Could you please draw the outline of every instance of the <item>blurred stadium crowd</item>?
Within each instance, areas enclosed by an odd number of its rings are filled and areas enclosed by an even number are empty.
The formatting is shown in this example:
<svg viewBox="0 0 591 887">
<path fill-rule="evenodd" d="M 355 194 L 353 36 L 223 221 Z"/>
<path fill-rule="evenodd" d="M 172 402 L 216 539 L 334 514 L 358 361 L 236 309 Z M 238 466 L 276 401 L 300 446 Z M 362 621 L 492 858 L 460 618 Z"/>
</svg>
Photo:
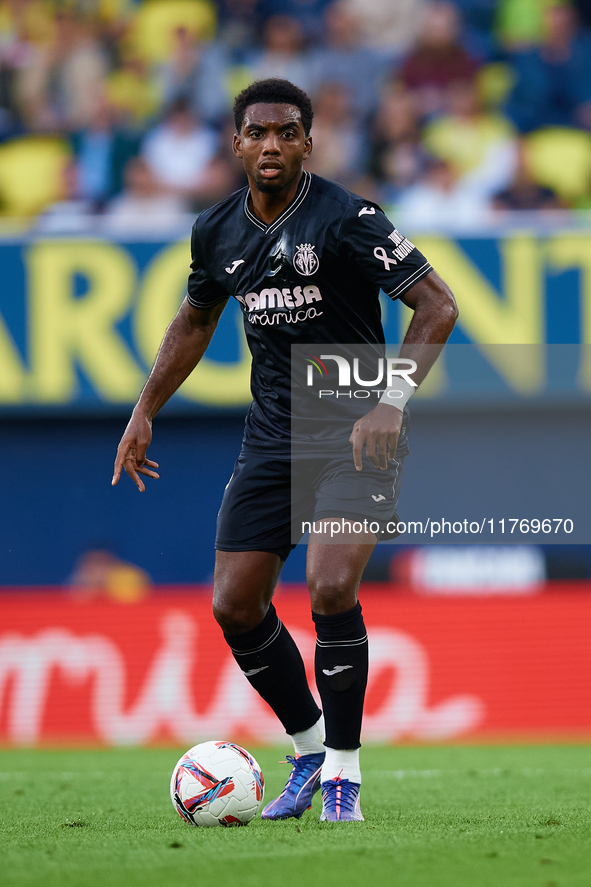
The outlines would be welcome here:
<svg viewBox="0 0 591 887">
<path fill-rule="evenodd" d="M 549 0 L 218 0 L 0 0 L 0 212 L 5 219 L 37 217 L 41 230 L 84 229 L 88 215 L 100 213 L 112 232 L 172 227 L 180 213 L 199 211 L 243 184 L 241 167 L 230 152 L 233 96 L 254 78 L 286 76 L 309 92 L 315 101 L 314 152 L 308 168 L 396 210 L 398 222 L 414 229 L 435 224 L 469 226 L 487 223 L 497 212 L 583 210 L 591 207 L 591 2 L 571 4 Z"/>
</svg>

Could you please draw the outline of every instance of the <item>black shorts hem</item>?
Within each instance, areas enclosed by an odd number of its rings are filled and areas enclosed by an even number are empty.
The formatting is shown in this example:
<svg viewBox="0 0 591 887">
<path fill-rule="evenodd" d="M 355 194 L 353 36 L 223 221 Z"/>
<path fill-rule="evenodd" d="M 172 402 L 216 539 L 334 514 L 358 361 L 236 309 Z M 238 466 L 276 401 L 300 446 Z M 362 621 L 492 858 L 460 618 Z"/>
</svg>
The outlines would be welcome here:
<svg viewBox="0 0 591 887">
<path fill-rule="evenodd" d="M 244 552 L 253 551 L 274 554 L 280 557 L 281 560 L 285 561 L 291 552 L 296 546 L 293 544 L 275 548 L 270 546 L 258 546 L 246 541 L 245 543 L 233 545 L 220 543 L 215 542 L 215 551 L 238 552 Z"/>
</svg>

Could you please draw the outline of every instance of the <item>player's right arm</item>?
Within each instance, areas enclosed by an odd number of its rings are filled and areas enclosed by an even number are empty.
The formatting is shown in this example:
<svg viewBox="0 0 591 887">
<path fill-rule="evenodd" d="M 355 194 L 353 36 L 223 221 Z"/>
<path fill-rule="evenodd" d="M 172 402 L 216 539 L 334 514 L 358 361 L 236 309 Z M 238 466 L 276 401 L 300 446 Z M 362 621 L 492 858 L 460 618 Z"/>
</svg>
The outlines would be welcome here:
<svg viewBox="0 0 591 887">
<path fill-rule="evenodd" d="M 152 437 L 152 419 L 190 374 L 204 354 L 212 337 L 227 299 L 207 308 L 196 308 L 186 298 L 165 334 L 152 369 L 118 447 L 112 485 L 118 484 L 123 468 L 142 493 L 146 489 L 140 475 L 155 478 L 160 477 L 155 470 L 159 465 L 145 457 Z"/>
</svg>

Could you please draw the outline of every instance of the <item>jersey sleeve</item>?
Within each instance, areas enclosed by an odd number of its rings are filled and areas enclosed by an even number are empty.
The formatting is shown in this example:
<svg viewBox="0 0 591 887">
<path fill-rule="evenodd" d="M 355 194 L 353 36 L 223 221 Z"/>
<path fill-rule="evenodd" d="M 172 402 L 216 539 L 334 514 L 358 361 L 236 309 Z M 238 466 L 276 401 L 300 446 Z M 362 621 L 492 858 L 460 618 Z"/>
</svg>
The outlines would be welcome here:
<svg viewBox="0 0 591 887">
<path fill-rule="evenodd" d="M 203 256 L 203 252 L 198 231 L 197 222 L 193 226 L 191 240 L 191 271 L 188 278 L 187 297 L 190 304 L 197 308 L 209 308 L 229 298 L 228 294 L 219 283 L 212 278 L 207 270 Z"/>
<path fill-rule="evenodd" d="M 373 204 L 358 205 L 344 221 L 341 230 L 341 246 L 344 256 L 357 267 L 358 271 L 366 278 L 379 286 L 393 300 L 401 296 L 433 269 L 425 257 L 414 245 L 396 229 L 380 208 Z"/>
</svg>

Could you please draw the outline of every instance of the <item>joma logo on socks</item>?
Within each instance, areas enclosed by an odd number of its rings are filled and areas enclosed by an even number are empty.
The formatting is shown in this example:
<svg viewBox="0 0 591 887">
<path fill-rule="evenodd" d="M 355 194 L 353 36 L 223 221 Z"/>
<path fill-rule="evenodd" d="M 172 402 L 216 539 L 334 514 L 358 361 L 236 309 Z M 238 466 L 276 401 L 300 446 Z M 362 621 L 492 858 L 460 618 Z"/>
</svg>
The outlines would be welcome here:
<svg viewBox="0 0 591 887">
<path fill-rule="evenodd" d="M 268 666 L 262 666 L 262 667 L 251 669 L 242 673 L 247 677 L 249 677 L 253 676 L 266 669 L 270 667 Z"/>
</svg>

